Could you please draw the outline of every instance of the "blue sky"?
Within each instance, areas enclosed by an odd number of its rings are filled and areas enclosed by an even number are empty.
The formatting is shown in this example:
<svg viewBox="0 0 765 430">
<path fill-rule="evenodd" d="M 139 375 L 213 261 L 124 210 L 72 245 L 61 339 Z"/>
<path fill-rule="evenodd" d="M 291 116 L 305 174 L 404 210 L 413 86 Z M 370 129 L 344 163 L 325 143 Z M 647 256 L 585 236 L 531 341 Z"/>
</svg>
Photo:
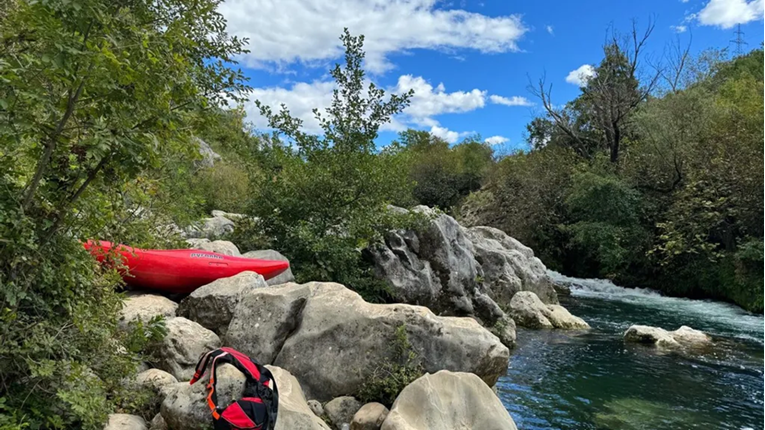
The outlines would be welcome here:
<svg viewBox="0 0 765 430">
<path fill-rule="evenodd" d="M 523 137 L 526 124 L 542 110 L 528 89 L 529 78 L 535 81 L 544 75 L 553 86 L 553 102 L 562 104 L 578 95 L 577 77 L 601 59 L 601 48 L 610 26 L 628 32 L 633 18 L 643 30 L 651 18 L 656 26 L 645 51 L 654 62 L 660 61 L 666 46 L 677 39 L 684 45 L 692 38 L 691 50 L 695 53 L 708 48 L 732 48 L 735 28 L 740 23 L 748 49 L 759 47 L 763 40 L 763 0 L 646 0 L 636 1 L 590 0 L 584 1 L 428 0 L 228 0 L 219 8 L 229 22 L 230 33 L 249 38 L 250 53 L 238 60 L 254 89 L 252 97 L 275 107 L 285 103 L 295 115 L 305 120 L 306 131 L 318 131 L 310 109 L 328 106 L 333 86 L 326 72 L 343 55 L 338 38 L 344 26 L 366 37 L 368 79 L 392 92 L 416 90 L 411 106 L 384 129 L 378 142 L 383 145 L 395 138 L 397 132 L 410 127 L 429 131 L 453 143 L 475 132 L 504 151 L 527 147 Z M 249 120 L 257 126 L 266 126 L 251 102 L 246 105 Z"/>
</svg>

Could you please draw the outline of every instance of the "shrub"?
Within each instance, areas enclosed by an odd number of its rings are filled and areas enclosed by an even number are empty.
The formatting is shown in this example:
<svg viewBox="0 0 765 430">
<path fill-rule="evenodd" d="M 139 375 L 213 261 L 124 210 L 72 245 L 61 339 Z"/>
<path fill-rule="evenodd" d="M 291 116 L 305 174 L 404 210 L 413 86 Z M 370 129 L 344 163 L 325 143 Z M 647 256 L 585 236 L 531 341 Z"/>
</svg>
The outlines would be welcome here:
<svg viewBox="0 0 765 430">
<path fill-rule="evenodd" d="M 424 371 L 417 353 L 413 350 L 408 338 L 405 323 L 397 327 L 392 344 L 393 355 L 374 371 L 370 378 L 365 383 L 358 394 L 359 399 L 365 402 L 378 402 L 390 407 L 400 392 L 407 386 L 423 375 Z"/>
<path fill-rule="evenodd" d="M 101 429 L 109 413 L 119 406 L 140 408 L 122 380 L 135 372 L 143 340 L 154 338 L 154 334 L 119 331 L 115 320 L 123 299 L 115 290 L 121 284 L 117 271 L 99 266 L 82 246 L 82 240 L 96 238 L 154 242 L 153 225 L 136 221 L 157 195 L 167 191 L 164 180 L 178 173 L 163 166 L 181 167 L 194 151 L 188 117 L 243 92 L 242 75 L 226 66 L 233 56 L 242 52 L 242 42 L 225 34 L 225 20 L 216 12 L 217 0 L 200 0 L 190 9 L 183 0 L 114 2 L 102 0 L 44 1 L 17 0 L 0 12 L 0 199 L 0 401 L 3 427 L 41 429 Z"/>
<path fill-rule="evenodd" d="M 353 37 L 346 31 L 342 37 L 346 50 L 344 67 L 337 65 L 331 72 L 338 86 L 331 105 L 324 113 L 315 112 L 323 130 L 323 136 L 308 135 L 300 130 L 301 121 L 284 109 L 278 113 L 259 103 L 262 114 L 269 119 L 270 125 L 289 141 L 289 145 L 277 139 L 264 143 L 260 150 L 262 173 L 253 176 L 252 195 L 248 211 L 258 219 L 247 232 L 237 233 L 239 245 L 260 243 L 264 238 L 269 247 L 277 249 L 288 257 L 298 280 L 336 281 L 361 292 L 368 298 L 385 296 L 381 284 L 372 279 L 370 268 L 363 260 L 361 251 L 391 229 L 404 226 L 407 218 L 387 209 L 388 204 L 411 192 L 411 186 L 395 150 L 377 150 L 375 142 L 379 128 L 407 105 L 410 94 L 385 96 L 384 91 L 371 84 L 364 89 L 364 73 L 361 67 L 363 56 L 363 37 Z"/>
</svg>

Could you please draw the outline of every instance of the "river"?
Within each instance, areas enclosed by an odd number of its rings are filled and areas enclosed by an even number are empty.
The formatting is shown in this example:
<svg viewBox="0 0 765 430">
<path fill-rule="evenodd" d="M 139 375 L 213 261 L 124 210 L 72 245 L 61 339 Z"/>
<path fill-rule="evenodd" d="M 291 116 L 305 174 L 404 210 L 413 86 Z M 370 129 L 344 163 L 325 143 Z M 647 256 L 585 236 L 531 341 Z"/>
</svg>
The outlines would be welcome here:
<svg viewBox="0 0 765 430">
<path fill-rule="evenodd" d="M 653 291 L 621 288 L 608 281 L 575 279 L 551 272 L 551 276 L 572 285 L 571 297 L 560 297 L 561 304 L 593 326 L 589 331 L 568 332 L 560 330 L 517 330 L 517 347 L 512 351 L 507 375 L 501 378 L 497 385 L 499 396 L 521 430 L 550 429 L 676 430 L 685 429 L 763 429 L 763 316 L 749 314 L 735 306 L 718 302 L 665 297 Z M 622 342 L 622 333 L 632 324 L 652 325 L 671 330 L 687 325 L 711 334 L 715 340 L 715 347 L 707 353 L 689 356 L 659 351 L 655 347 Z"/>
</svg>

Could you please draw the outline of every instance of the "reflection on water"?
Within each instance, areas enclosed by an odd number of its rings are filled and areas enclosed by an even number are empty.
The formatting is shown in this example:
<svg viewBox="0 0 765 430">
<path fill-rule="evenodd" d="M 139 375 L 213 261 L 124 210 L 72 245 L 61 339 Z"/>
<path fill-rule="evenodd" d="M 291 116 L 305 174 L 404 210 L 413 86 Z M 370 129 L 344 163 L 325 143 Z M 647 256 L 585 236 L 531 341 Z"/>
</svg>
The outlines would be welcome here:
<svg viewBox="0 0 765 430">
<path fill-rule="evenodd" d="M 517 347 L 513 350 L 508 374 L 497 383 L 500 397 L 521 429 L 641 429 L 652 430 L 693 428 L 714 429 L 730 429 L 763 428 L 763 319 L 726 304 L 663 297 L 653 292 L 625 290 L 612 284 L 606 289 L 579 287 L 572 289 L 573 297 L 561 298 L 562 304 L 591 324 L 592 330 L 577 332 L 519 329 Z M 673 330 L 684 324 L 714 334 L 716 346 L 713 350 L 696 355 L 682 355 L 642 345 L 623 343 L 621 335 L 630 324 L 646 324 Z"/>
</svg>

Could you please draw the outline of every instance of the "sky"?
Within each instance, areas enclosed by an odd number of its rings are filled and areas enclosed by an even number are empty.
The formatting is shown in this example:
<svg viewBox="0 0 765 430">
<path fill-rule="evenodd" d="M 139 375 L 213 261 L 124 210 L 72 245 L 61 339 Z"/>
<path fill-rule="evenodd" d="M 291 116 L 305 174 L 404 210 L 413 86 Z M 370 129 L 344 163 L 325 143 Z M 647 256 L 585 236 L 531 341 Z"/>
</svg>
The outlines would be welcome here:
<svg viewBox="0 0 765 430">
<path fill-rule="evenodd" d="M 334 85 L 327 71 L 342 59 L 343 51 L 339 37 L 346 26 L 353 35 L 364 34 L 367 79 L 393 94 L 415 90 L 410 106 L 382 128 L 377 145 L 384 146 L 407 128 L 426 130 L 452 143 L 476 134 L 499 150 L 526 149 L 525 125 L 542 111 L 539 101 L 528 91 L 529 84 L 543 77 L 552 87 L 552 102 L 561 105 L 579 95 L 579 87 L 602 57 L 602 47 L 610 28 L 625 32 L 630 30 L 634 19 L 641 30 L 652 20 L 656 25 L 645 50 L 652 62 L 659 61 L 670 43 L 690 44 L 693 54 L 709 48 L 736 48 L 731 42 L 740 23 L 746 50 L 762 46 L 764 0 L 647 0 L 636 1 L 590 0 L 578 1 L 440 0 L 226 0 L 218 9 L 228 21 L 228 33 L 249 39 L 249 53 L 237 58 L 253 90 L 245 106 L 248 121 L 263 130 L 268 125 L 254 106 L 254 99 L 276 108 L 285 103 L 293 115 L 303 119 L 305 132 L 320 133 L 311 109 L 328 107 Z"/>
</svg>

